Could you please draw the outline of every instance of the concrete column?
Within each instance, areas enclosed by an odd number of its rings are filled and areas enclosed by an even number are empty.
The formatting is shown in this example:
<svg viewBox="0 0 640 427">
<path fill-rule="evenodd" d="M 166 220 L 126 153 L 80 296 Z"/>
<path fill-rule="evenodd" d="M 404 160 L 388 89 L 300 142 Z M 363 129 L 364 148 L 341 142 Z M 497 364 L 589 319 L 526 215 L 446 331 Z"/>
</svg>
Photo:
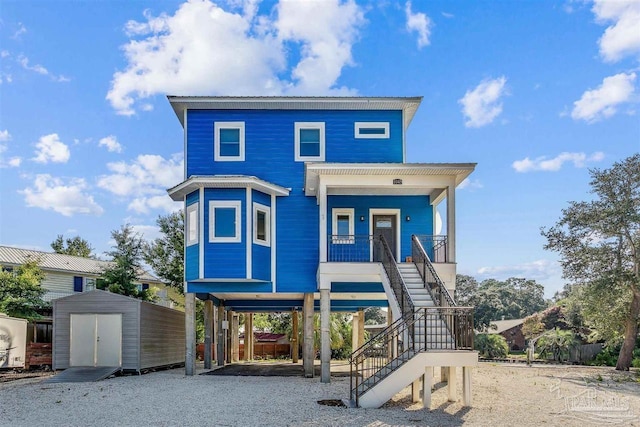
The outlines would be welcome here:
<svg viewBox="0 0 640 427">
<path fill-rule="evenodd" d="M 195 374 L 195 359 L 196 355 L 195 351 L 196 347 L 196 327 L 195 323 L 196 313 L 195 294 L 186 292 L 185 295 L 185 324 L 186 338 L 185 371 L 185 375 L 192 376 Z"/>
<path fill-rule="evenodd" d="M 416 403 L 420 401 L 420 394 L 421 384 L 422 380 L 420 378 L 415 380 L 412 384 L 412 403 Z"/>
<path fill-rule="evenodd" d="M 448 377 L 449 367 L 443 367 L 445 366 L 441 367 L 440 377 L 440 381 L 443 382 L 448 382 Z"/>
<path fill-rule="evenodd" d="M 293 310 L 291 314 L 292 318 L 292 336 L 290 342 L 292 358 L 292 363 L 298 363 L 299 356 L 299 352 L 298 335 L 299 334 L 298 327 L 298 314 L 296 310 Z"/>
<path fill-rule="evenodd" d="M 423 386 L 423 408 L 429 410 L 431 405 L 431 393 L 433 381 L 433 367 L 429 366 L 425 366 L 425 370 Z"/>
<path fill-rule="evenodd" d="M 254 345 L 253 322 L 253 313 L 247 313 L 247 316 L 245 320 L 245 351 L 247 354 L 247 358 L 246 360 L 250 361 L 254 360 Z"/>
<path fill-rule="evenodd" d="M 321 383 L 330 383 L 330 366 L 331 354 L 330 331 L 330 289 L 321 289 L 320 294 L 321 342 Z"/>
<path fill-rule="evenodd" d="M 363 309 L 359 309 L 358 314 L 358 347 L 361 347 L 365 342 L 365 318 L 364 311 Z"/>
<path fill-rule="evenodd" d="M 471 391 L 472 383 L 472 367 L 466 366 L 463 369 L 463 402 L 464 406 L 472 406 L 472 389 Z"/>
<path fill-rule="evenodd" d="M 220 304 L 217 309 L 217 318 L 216 327 L 217 331 L 216 342 L 216 358 L 218 366 L 224 366 L 225 356 L 224 357 L 225 343 L 225 335 L 223 327 L 223 322 L 225 315 L 224 305 Z"/>
<path fill-rule="evenodd" d="M 232 362 L 239 362 L 239 313 L 232 313 L 232 322 L 230 326 L 232 348 L 231 352 L 232 356 Z"/>
<path fill-rule="evenodd" d="M 213 357 L 212 353 L 213 333 L 213 300 L 206 300 L 204 303 L 204 331 L 205 335 L 204 340 L 204 353 L 203 357 L 204 361 L 204 369 L 211 369 L 212 361 Z"/>
<path fill-rule="evenodd" d="M 352 351 L 354 351 L 359 347 L 358 330 L 359 332 L 358 324 L 359 326 L 358 319 L 359 313 L 354 313 L 352 316 Z"/>
<path fill-rule="evenodd" d="M 303 364 L 305 376 L 307 378 L 312 378 L 314 375 L 314 360 L 315 356 L 314 351 L 314 297 L 313 293 L 304 293 L 303 318 L 303 326 L 304 330 L 303 335 Z"/>
<path fill-rule="evenodd" d="M 447 384 L 448 382 L 448 401 L 453 402 L 457 401 L 456 390 L 456 366 L 448 367 Z"/>
<path fill-rule="evenodd" d="M 447 254 L 449 263 L 456 263 L 456 250 L 455 246 L 456 236 L 456 226 L 455 203 L 455 183 L 451 183 L 447 188 L 446 192 L 447 206 Z"/>
<path fill-rule="evenodd" d="M 226 349 L 225 354 L 226 358 L 226 363 L 232 363 L 232 327 L 233 311 L 229 310 L 226 313 L 227 328 L 226 335 Z"/>
</svg>

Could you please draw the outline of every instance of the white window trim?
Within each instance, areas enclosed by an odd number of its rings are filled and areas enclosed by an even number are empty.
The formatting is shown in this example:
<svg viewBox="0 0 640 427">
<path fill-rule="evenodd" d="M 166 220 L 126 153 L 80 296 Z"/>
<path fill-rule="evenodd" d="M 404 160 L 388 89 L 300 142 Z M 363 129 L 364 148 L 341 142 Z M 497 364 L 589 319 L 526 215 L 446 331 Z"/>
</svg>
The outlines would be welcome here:
<svg viewBox="0 0 640 427">
<path fill-rule="evenodd" d="M 271 212 L 270 207 L 259 203 L 253 202 L 253 243 L 256 244 L 268 247 L 270 247 L 271 243 Z M 265 234 L 266 240 L 264 241 L 257 239 L 257 225 L 258 211 L 261 211 L 265 213 Z"/>
<path fill-rule="evenodd" d="M 199 243 L 199 202 L 197 202 L 187 206 L 185 219 L 186 225 L 185 229 L 186 233 L 186 239 L 185 237 L 186 246 L 190 246 Z M 196 212 L 195 227 L 195 239 L 189 239 L 189 229 L 191 224 L 190 215 L 194 211 Z"/>
<path fill-rule="evenodd" d="M 390 133 L 389 122 L 355 122 L 355 139 L 387 139 L 390 137 Z M 360 130 L 364 128 L 379 128 L 384 129 L 384 134 L 362 134 Z"/>
<path fill-rule="evenodd" d="M 355 232 L 355 212 L 353 208 L 332 208 L 332 244 L 355 244 L 355 237 L 346 238 L 342 238 L 338 237 L 337 231 L 338 227 L 338 215 L 347 215 L 349 218 L 349 236 L 354 236 Z"/>
<path fill-rule="evenodd" d="M 325 161 L 325 122 L 295 122 L 295 161 Z M 320 134 L 320 145 L 319 156 L 300 156 L 300 129 L 318 129 Z"/>
<path fill-rule="evenodd" d="M 245 161 L 245 122 L 214 122 L 214 161 Z M 240 141 L 239 154 L 238 156 L 221 156 L 220 151 L 220 129 L 238 129 Z"/>
<path fill-rule="evenodd" d="M 241 201 L 209 201 L 209 242 L 214 243 L 237 243 L 242 241 L 241 234 Z M 235 237 L 215 237 L 215 208 L 235 208 Z"/>
</svg>

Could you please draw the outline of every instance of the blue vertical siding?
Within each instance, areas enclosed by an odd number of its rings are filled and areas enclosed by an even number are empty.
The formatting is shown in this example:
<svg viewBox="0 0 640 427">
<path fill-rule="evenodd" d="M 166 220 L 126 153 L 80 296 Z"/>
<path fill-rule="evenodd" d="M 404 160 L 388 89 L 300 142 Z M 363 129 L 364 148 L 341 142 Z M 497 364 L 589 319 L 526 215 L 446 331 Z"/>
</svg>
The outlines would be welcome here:
<svg viewBox="0 0 640 427">
<path fill-rule="evenodd" d="M 246 189 L 205 189 L 204 221 L 205 227 L 204 234 L 205 238 L 204 247 L 204 278 L 223 278 L 246 279 L 246 243 L 246 226 L 247 222 L 246 213 Z M 241 241 L 237 243 L 213 243 L 209 242 L 209 230 L 210 224 L 209 209 L 209 202 L 213 200 L 218 201 L 224 200 L 227 201 L 241 201 L 240 211 L 241 221 Z"/>
<path fill-rule="evenodd" d="M 355 216 L 354 230 L 356 235 L 366 235 L 370 234 L 369 209 L 400 209 L 401 261 L 411 254 L 411 234 L 433 234 L 433 210 L 428 196 L 341 196 L 328 196 L 327 205 L 327 226 L 328 234 L 333 234 L 332 225 L 332 208 L 354 208 Z M 406 216 L 410 216 L 410 221 L 406 222 Z M 360 221 L 360 216 L 364 216 L 364 221 Z"/>
<path fill-rule="evenodd" d="M 185 252 L 185 276 L 186 280 L 194 280 L 199 278 L 199 246 L 202 242 L 198 244 L 191 245 L 186 247 Z M 187 207 L 197 202 L 199 198 L 199 191 L 194 191 L 187 196 L 186 201 Z M 198 216 L 200 215 L 198 212 Z"/>
<path fill-rule="evenodd" d="M 271 247 L 267 247 L 259 244 L 252 244 L 252 278 L 260 280 L 271 281 Z M 252 190 L 252 202 L 258 203 L 270 207 L 271 205 L 271 196 L 255 190 Z M 275 241 L 274 236 L 274 230 L 271 230 L 271 244 L 273 245 Z M 253 228 L 253 217 L 249 222 Z M 252 241 L 253 239 L 253 231 L 252 229 Z M 252 208 L 252 215 L 253 213 L 253 206 Z"/>
</svg>

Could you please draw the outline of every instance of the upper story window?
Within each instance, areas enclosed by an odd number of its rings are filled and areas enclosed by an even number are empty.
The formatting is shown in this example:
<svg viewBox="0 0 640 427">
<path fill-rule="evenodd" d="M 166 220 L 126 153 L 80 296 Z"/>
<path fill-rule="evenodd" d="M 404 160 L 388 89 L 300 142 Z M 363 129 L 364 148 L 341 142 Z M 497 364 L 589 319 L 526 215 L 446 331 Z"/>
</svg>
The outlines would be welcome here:
<svg viewBox="0 0 640 427">
<path fill-rule="evenodd" d="M 244 122 L 215 122 L 214 127 L 214 161 L 245 161 L 245 126 Z"/>
<path fill-rule="evenodd" d="M 209 204 L 209 219 L 210 223 L 209 234 L 209 242 L 215 242 L 226 243 L 241 242 L 241 201 L 211 201 Z"/>
<path fill-rule="evenodd" d="M 92 291 L 96 289 L 96 279 L 94 278 L 85 278 L 84 290 L 85 292 Z"/>
<path fill-rule="evenodd" d="M 266 246 L 270 246 L 270 208 L 258 203 L 253 203 L 253 243 Z"/>
<path fill-rule="evenodd" d="M 332 211 L 332 230 L 333 235 L 332 239 L 332 243 L 337 244 L 351 244 L 355 243 L 354 238 L 354 209 L 350 208 L 334 208 Z"/>
<path fill-rule="evenodd" d="M 390 137 L 389 124 L 388 122 L 355 122 L 355 138 L 362 139 L 387 139 Z"/>
<path fill-rule="evenodd" d="M 188 206 L 186 212 L 186 246 L 190 246 L 199 242 L 198 223 L 198 211 L 199 203 L 195 203 Z"/>
<path fill-rule="evenodd" d="M 295 122 L 295 161 L 324 161 L 325 157 L 325 122 Z"/>
</svg>

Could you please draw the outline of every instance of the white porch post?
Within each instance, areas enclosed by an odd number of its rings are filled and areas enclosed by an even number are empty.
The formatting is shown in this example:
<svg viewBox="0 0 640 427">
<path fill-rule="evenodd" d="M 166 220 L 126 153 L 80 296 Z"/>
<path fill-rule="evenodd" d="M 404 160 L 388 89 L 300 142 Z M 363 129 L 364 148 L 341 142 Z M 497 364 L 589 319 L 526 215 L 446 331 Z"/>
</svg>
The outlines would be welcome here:
<svg viewBox="0 0 640 427">
<path fill-rule="evenodd" d="M 447 257 L 449 263 L 456 263 L 456 252 L 455 248 L 456 236 L 455 202 L 455 182 L 453 182 L 447 186 L 446 194 L 447 204 Z"/>
<path fill-rule="evenodd" d="M 320 300 L 321 322 L 321 383 L 330 383 L 330 363 L 331 357 L 330 334 L 330 289 L 320 289 Z"/>
<path fill-rule="evenodd" d="M 453 402 L 457 401 L 456 392 L 456 366 L 448 367 L 447 381 L 448 383 L 448 401 Z"/>
<path fill-rule="evenodd" d="M 352 350 L 355 351 L 359 346 L 358 332 L 359 330 L 359 323 L 358 321 L 359 313 L 355 312 L 357 313 L 353 313 L 352 322 Z"/>
<path fill-rule="evenodd" d="M 192 376 L 195 374 L 195 358 L 196 336 L 196 331 L 195 320 L 196 316 L 195 309 L 195 294 L 191 292 L 187 292 L 185 295 L 185 319 L 186 341 L 185 368 L 185 375 Z"/>
<path fill-rule="evenodd" d="M 429 410 L 431 405 L 431 395 L 433 380 L 433 366 L 426 366 L 425 369 L 423 384 L 423 408 Z"/>
<path fill-rule="evenodd" d="M 471 377 L 473 368 L 469 366 L 463 366 L 463 402 L 464 406 L 472 406 L 472 393 L 471 386 L 472 382 Z"/>
<path fill-rule="evenodd" d="M 322 178 L 319 181 L 318 195 L 319 215 L 319 231 L 320 253 L 320 262 L 327 262 L 327 201 L 326 186 L 322 186 Z"/>
</svg>

